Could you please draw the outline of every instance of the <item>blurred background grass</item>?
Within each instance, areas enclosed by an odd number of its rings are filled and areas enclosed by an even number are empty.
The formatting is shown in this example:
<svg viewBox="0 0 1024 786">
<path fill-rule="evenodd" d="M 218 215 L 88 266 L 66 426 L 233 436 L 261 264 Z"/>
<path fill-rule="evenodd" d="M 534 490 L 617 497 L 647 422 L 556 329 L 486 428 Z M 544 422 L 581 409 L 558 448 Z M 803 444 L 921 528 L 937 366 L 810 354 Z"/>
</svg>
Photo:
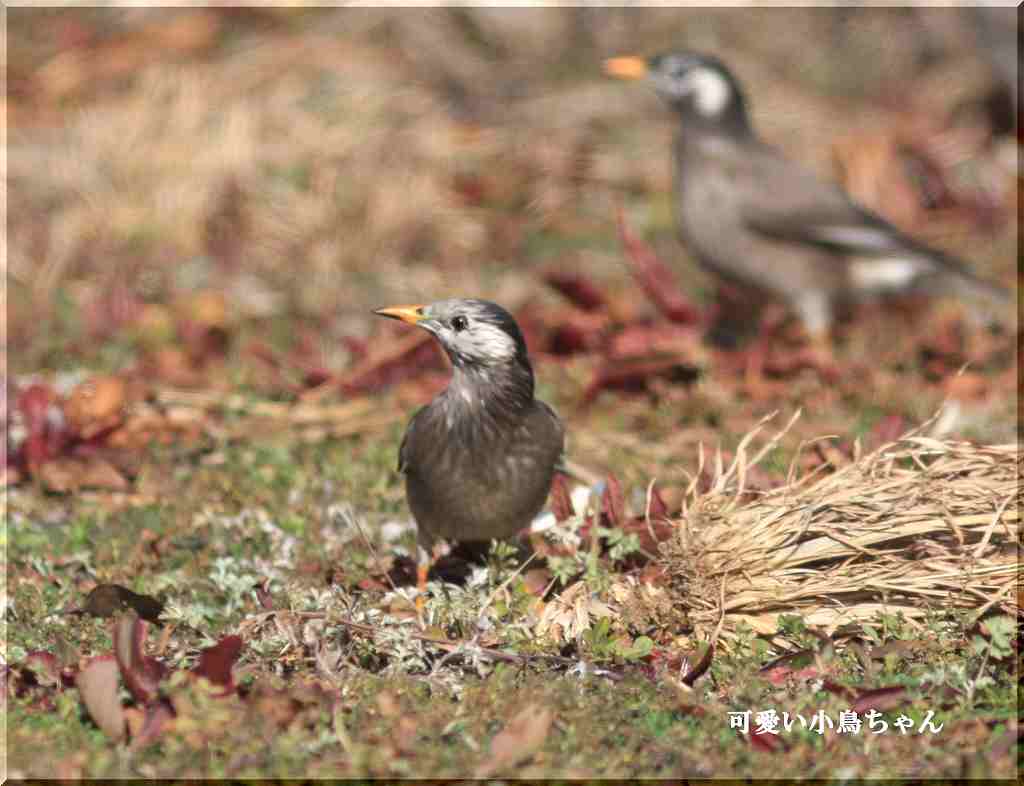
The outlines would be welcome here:
<svg viewBox="0 0 1024 786">
<path fill-rule="evenodd" d="M 749 90 L 756 122 L 767 139 L 831 175 L 835 141 L 887 127 L 913 106 L 937 118 L 983 106 L 992 89 L 991 59 L 974 11 L 954 8 L 687 9 L 551 8 L 307 9 L 295 6 L 257 9 L 8 9 L 9 216 L 8 225 L 9 344 L 13 369 L 23 371 L 85 362 L 123 364 L 172 325 L 163 304 L 201 310 L 188 293 L 216 291 L 217 318 L 240 324 L 271 319 L 293 337 L 307 327 L 332 367 L 346 363 L 341 335 L 366 334 L 370 307 L 468 293 L 508 300 L 538 287 L 523 273 L 548 263 L 579 267 L 601 280 L 622 277 L 612 219 L 614 198 L 625 198 L 649 233 L 664 237 L 666 257 L 686 257 L 672 235 L 669 207 L 671 122 L 648 91 L 604 80 L 599 65 L 604 56 L 682 46 L 716 52 L 735 68 Z M 988 272 L 1005 275 L 1014 266 L 1015 220 L 1001 220 L 997 228 L 958 237 L 947 225 L 929 228 Z M 705 286 L 694 269 L 681 283 L 691 289 Z"/>
</svg>

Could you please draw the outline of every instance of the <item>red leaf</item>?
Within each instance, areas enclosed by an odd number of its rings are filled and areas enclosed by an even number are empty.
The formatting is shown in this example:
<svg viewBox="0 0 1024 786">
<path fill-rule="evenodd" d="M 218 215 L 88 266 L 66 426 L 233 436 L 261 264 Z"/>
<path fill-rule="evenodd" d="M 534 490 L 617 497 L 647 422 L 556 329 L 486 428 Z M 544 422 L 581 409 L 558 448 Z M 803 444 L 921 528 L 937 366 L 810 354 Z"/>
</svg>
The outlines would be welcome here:
<svg viewBox="0 0 1024 786">
<path fill-rule="evenodd" d="M 598 348 L 602 340 L 605 327 L 608 321 L 603 315 L 588 314 L 580 311 L 573 311 L 563 317 L 562 321 L 553 329 L 546 339 L 546 350 L 555 355 L 570 355 Z"/>
<path fill-rule="evenodd" d="M 395 341 L 386 343 L 383 349 L 373 353 L 337 379 L 338 385 L 343 392 L 350 395 L 372 391 L 416 376 L 428 368 L 440 368 L 440 355 L 433 339 L 426 331 L 416 329 Z"/>
<path fill-rule="evenodd" d="M 814 652 L 809 649 L 805 649 L 778 657 L 759 669 L 762 676 L 774 685 L 783 685 L 790 679 L 798 680 L 815 678 L 818 674 L 817 668 L 813 666 Z"/>
<path fill-rule="evenodd" d="M 649 518 L 653 521 L 659 519 L 669 519 L 669 514 L 668 507 L 657 488 L 652 486 L 650 493 L 649 510 L 648 509 Z"/>
<path fill-rule="evenodd" d="M 207 678 L 211 683 L 224 687 L 224 692 L 220 695 L 226 695 L 232 692 L 235 687 L 232 674 L 232 667 L 240 655 L 243 645 L 242 639 L 236 635 L 230 635 L 223 638 L 214 646 L 203 650 L 200 655 L 199 662 L 192 672 L 197 676 Z"/>
<path fill-rule="evenodd" d="M 700 312 L 681 292 L 673 274 L 655 254 L 651 248 L 634 234 L 627 224 L 624 212 L 620 206 L 617 212 L 619 232 L 629 260 L 633 276 L 649 298 L 664 316 L 671 321 L 683 324 L 697 324 L 701 322 Z"/>
<path fill-rule="evenodd" d="M 553 480 L 550 494 L 552 511 L 557 521 L 560 522 L 566 521 L 574 515 L 574 511 L 569 492 L 563 475 L 557 474 Z"/>
<path fill-rule="evenodd" d="M 575 305 L 585 311 L 593 311 L 605 308 L 607 304 L 607 299 L 597 286 L 587 277 L 581 274 L 556 270 L 551 270 L 544 274 L 545 282 L 565 297 Z"/>
<path fill-rule="evenodd" d="M 662 378 L 675 382 L 694 382 L 698 376 L 696 370 L 674 358 L 665 358 L 629 363 L 618 361 L 607 364 L 599 369 L 581 397 L 581 406 L 585 406 L 593 402 L 599 393 L 605 390 L 616 390 L 630 392 L 645 392 L 653 378 Z"/>
<path fill-rule="evenodd" d="M 368 344 L 366 340 L 357 337 L 349 336 L 342 336 L 340 340 L 355 361 L 361 360 L 366 357 L 369 351 Z"/>
<path fill-rule="evenodd" d="M 167 672 L 166 667 L 154 658 L 145 655 L 143 648 L 146 637 L 147 623 L 141 620 L 135 612 L 131 611 L 121 615 L 115 620 L 113 628 L 113 638 L 116 659 L 126 685 L 137 701 L 145 703 L 156 698 L 159 682 Z"/>
<path fill-rule="evenodd" d="M 684 361 L 689 358 L 700 357 L 704 351 L 700 334 L 694 327 L 661 322 L 652 324 L 644 323 L 627 325 L 614 335 L 608 345 L 607 356 L 612 359 L 641 359 L 656 356 L 672 356 Z"/>
<path fill-rule="evenodd" d="M 602 507 L 609 520 L 611 526 L 621 528 L 625 522 L 624 498 L 621 487 L 614 475 L 609 475 L 602 496 Z"/>
<path fill-rule="evenodd" d="M 860 715 L 870 709 L 883 712 L 901 706 L 906 702 L 907 694 L 906 688 L 899 686 L 888 686 L 882 688 L 867 690 L 860 693 L 854 702 L 852 709 Z"/>
<path fill-rule="evenodd" d="M 748 732 L 747 737 L 752 747 L 763 752 L 772 753 L 778 752 L 782 747 L 782 741 L 778 735 L 767 733 Z"/>
<path fill-rule="evenodd" d="M 255 588 L 257 599 L 263 609 L 268 610 L 274 610 L 274 604 L 273 597 L 269 590 L 270 578 L 266 578 Z"/>
<path fill-rule="evenodd" d="M 21 412 L 27 435 L 20 449 L 21 465 L 34 472 L 37 467 L 60 454 L 66 440 L 64 430 L 56 427 L 49 417 L 50 409 L 55 404 L 56 396 L 52 389 L 47 385 L 36 383 L 28 387 L 19 394 L 16 408 Z"/>
<path fill-rule="evenodd" d="M 672 524 L 664 520 L 651 520 L 649 524 L 644 518 L 635 517 L 629 519 L 622 525 L 622 529 L 628 534 L 635 534 L 639 541 L 640 548 L 650 554 L 658 554 L 658 544 L 671 538 L 675 530 Z"/>
<path fill-rule="evenodd" d="M 822 688 L 826 691 L 835 695 L 841 696 L 851 701 L 856 695 L 855 691 L 850 687 L 842 685 L 826 678 L 822 683 Z"/>
</svg>

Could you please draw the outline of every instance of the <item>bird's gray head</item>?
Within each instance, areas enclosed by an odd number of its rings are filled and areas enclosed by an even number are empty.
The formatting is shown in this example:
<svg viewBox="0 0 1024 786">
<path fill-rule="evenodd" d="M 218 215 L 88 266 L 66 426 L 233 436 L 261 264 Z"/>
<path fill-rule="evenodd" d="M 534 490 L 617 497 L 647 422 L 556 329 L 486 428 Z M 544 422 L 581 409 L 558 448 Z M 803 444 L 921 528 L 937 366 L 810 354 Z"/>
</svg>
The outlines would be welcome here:
<svg viewBox="0 0 1024 786">
<path fill-rule="evenodd" d="M 378 310 L 376 314 L 398 319 L 423 328 L 435 336 L 447 353 L 454 367 L 461 369 L 484 369 L 516 363 L 529 367 L 526 344 L 521 332 L 511 315 L 500 306 L 492 302 L 478 299 L 449 299 L 425 305 L 391 307 Z"/>
<path fill-rule="evenodd" d="M 619 78 L 647 78 L 661 98 L 673 108 L 688 127 L 695 126 L 741 135 L 751 133 L 743 92 L 735 77 L 722 62 L 713 56 L 681 51 L 661 54 L 647 59 L 636 57 L 618 57 L 605 61 L 605 72 Z"/>
</svg>

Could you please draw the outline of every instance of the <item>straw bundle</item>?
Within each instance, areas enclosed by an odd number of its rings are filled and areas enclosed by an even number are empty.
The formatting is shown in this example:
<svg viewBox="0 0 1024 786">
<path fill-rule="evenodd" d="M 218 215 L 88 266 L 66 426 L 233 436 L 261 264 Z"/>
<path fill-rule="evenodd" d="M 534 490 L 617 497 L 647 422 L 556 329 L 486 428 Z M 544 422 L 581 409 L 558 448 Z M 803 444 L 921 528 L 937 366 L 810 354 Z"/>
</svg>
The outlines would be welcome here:
<svg viewBox="0 0 1024 786">
<path fill-rule="evenodd" d="M 1017 605 L 1020 458 L 1017 445 L 976 446 L 965 442 L 941 441 L 911 433 L 823 477 L 815 473 L 787 484 L 743 503 L 745 472 L 776 445 L 781 433 L 748 462 L 747 449 L 757 430 L 744 440 L 727 470 L 718 456 L 711 491 L 699 494 L 693 481 L 676 535 L 663 545 L 661 558 L 668 571 L 670 592 L 697 632 L 718 632 L 728 641 L 742 620 L 760 634 L 775 634 L 780 614 L 796 614 L 831 633 L 871 619 L 879 613 L 900 614 L 913 624 L 935 606 L 977 609 L 977 616 L 996 606 L 1013 613 Z"/>
</svg>

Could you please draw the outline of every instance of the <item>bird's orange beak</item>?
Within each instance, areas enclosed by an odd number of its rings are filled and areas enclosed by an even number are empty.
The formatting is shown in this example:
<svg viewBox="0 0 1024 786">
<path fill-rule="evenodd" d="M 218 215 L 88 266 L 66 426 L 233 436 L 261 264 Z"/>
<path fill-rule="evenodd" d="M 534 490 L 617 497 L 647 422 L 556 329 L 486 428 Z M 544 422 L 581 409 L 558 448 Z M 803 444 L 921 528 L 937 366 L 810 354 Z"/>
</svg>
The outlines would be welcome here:
<svg viewBox="0 0 1024 786">
<path fill-rule="evenodd" d="M 399 320 L 414 325 L 425 319 L 423 313 L 424 305 L 401 305 L 375 310 L 374 314 Z"/>
<path fill-rule="evenodd" d="M 603 66 L 605 73 L 617 78 L 624 79 L 639 79 L 644 77 L 648 72 L 648 67 L 646 62 L 643 58 L 634 56 L 624 56 L 607 59 L 604 61 Z"/>
</svg>

